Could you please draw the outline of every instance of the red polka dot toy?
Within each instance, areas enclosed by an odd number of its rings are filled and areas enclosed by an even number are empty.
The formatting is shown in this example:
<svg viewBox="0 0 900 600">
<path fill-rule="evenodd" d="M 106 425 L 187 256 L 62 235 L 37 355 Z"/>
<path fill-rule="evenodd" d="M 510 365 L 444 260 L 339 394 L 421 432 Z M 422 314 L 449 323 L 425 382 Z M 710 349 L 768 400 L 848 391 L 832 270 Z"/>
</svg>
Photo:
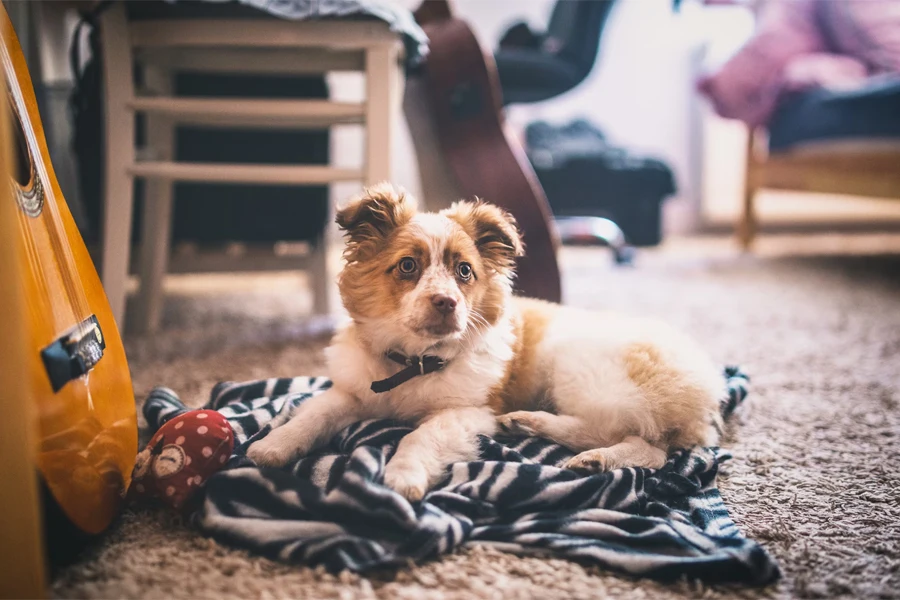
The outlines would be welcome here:
<svg viewBox="0 0 900 600">
<path fill-rule="evenodd" d="M 128 494 L 129 501 L 156 499 L 178 510 L 182 509 L 211 475 L 222 468 L 234 449 L 234 436 L 231 426 L 219 412 L 205 409 L 191 411 L 178 415 L 159 428 L 146 447 L 137 457 Z"/>
</svg>

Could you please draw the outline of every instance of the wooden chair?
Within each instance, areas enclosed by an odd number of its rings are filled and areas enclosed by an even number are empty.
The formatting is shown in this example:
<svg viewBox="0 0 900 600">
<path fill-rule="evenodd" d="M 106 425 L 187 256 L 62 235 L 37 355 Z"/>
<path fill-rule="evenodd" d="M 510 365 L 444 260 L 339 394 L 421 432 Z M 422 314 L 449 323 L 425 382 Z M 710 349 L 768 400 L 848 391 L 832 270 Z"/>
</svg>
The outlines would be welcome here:
<svg viewBox="0 0 900 600">
<path fill-rule="evenodd" d="M 170 262 L 170 248 L 173 181 L 261 184 L 325 185 L 345 181 L 360 181 L 369 184 L 391 179 L 391 137 L 400 103 L 400 41 L 383 22 L 342 20 L 298 22 L 274 19 L 210 19 L 129 21 L 121 3 L 114 4 L 101 15 L 106 113 L 106 159 L 102 262 L 102 279 L 116 318 L 123 325 L 131 243 L 132 197 L 135 177 L 147 179 L 139 270 L 140 286 L 133 324 L 138 331 L 153 332 L 159 325 L 162 303 L 162 282 L 166 272 L 229 271 L 307 268 L 311 273 L 315 314 L 329 314 L 333 277 L 328 268 L 325 239 L 318 242 L 308 257 L 278 256 L 269 251 L 242 256 L 196 257 L 181 263 Z M 362 169 L 315 165 L 196 164 L 173 161 L 174 127 L 178 124 L 201 124 L 206 126 L 321 127 L 342 124 L 363 124 L 367 130 Z M 301 74 L 353 71 L 365 73 L 367 98 L 362 104 L 321 100 L 181 98 L 172 95 L 172 72 L 177 71 Z M 138 160 L 134 142 L 135 113 L 146 114 L 148 144 L 154 160 Z M 132 71 L 135 61 L 143 66 L 146 89 L 134 89 Z"/>
<path fill-rule="evenodd" d="M 740 244 L 745 250 L 751 247 L 758 231 L 758 221 L 755 209 L 755 193 L 762 188 L 815 193 L 842 194 L 867 197 L 900 199 L 900 145 L 880 142 L 819 142 L 800 149 L 781 152 L 768 152 L 765 130 L 749 131 L 743 213 L 737 225 L 737 234 Z"/>
</svg>

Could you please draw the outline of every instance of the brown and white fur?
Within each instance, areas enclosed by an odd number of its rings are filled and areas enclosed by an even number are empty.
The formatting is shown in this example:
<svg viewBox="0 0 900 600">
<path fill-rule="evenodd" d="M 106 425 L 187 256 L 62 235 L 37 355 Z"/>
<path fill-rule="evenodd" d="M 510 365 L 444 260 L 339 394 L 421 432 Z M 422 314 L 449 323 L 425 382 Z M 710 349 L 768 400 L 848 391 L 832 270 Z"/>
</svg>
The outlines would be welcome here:
<svg viewBox="0 0 900 600">
<path fill-rule="evenodd" d="M 442 476 L 450 463 L 475 459 L 477 434 L 494 434 L 498 426 L 504 431 L 546 437 L 578 453 L 566 466 L 589 472 L 632 466 L 662 467 L 670 449 L 715 443 L 719 400 L 725 387 L 720 372 L 698 345 L 661 323 L 603 312 L 592 312 L 512 296 L 515 259 L 524 252 L 514 219 L 497 207 L 484 203 L 460 202 L 438 213 L 418 213 L 409 197 L 385 184 L 369 189 L 338 212 L 337 221 L 346 234 L 345 265 L 339 279 L 340 293 L 351 322 L 337 333 L 326 354 L 332 389 L 301 404 L 289 421 L 249 448 L 248 455 L 260 465 L 279 466 L 310 452 L 345 427 L 362 419 L 391 417 L 415 423 L 416 428 L 403 439 L 384 473 L 384 483 L 411 500 L 420 499 Z M 376 395 L 369 386 L 402 368 L 384 356 L 390 350 L 409 356 L 434 355 L 448 360 L 443 370 L 414 378 L 392 390 Z"/>
</svg>

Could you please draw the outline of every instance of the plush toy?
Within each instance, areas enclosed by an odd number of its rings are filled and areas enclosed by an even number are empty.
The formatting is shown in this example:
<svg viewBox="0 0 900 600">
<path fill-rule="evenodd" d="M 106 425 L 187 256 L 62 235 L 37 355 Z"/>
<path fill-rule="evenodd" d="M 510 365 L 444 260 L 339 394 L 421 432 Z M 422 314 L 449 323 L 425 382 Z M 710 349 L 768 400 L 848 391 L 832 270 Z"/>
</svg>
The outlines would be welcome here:
<svg viewBox="0 0 900 600">
<path fill-rule="evenodd" d="M 181 510 L 212 474 L 224 467 L 233 450 L 234 436 L 231 426 L 221 414 L 213 410 L 193 410 L 179 415 L 164 424 L 153 436 L 145 449 L 137 456 L 127 497 L 132 501 L 156 499 L 177 510 Z"/>
</svg>

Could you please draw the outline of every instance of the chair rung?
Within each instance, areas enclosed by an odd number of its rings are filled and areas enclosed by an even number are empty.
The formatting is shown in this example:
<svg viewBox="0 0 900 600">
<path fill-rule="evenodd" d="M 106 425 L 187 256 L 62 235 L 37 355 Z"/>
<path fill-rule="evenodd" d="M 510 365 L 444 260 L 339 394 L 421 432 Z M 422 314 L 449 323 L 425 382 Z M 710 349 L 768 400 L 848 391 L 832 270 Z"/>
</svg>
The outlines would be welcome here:
<svg viewBox="0 0 900 600">
<path fill-rule="evenodd" d="M 192 255 L 181 255 L 175 252 L 169 258 L 167 273 L 198 273 L 262 271 L 282 271 L 302 269 L 309 269 L 312 261 L 309 256 L 280 256 L 273 253 L 271 248 L 267 252 L 262 249 L 258 251 L 250 252 L 235 256 L 230 255 L 224 252 L 202 252 Z"/>
<path fill-rule="evenodd" d="M 361 169 L 355 169 L 313 165 L 273 165 L 194 163 L 155 161 L 140 161 L 130 166 L 128 171 L 132 176 L 180 181 L 284 185 L 323 184 L 342 181 L 358 181 L 364 179 Z"/>
<path fill-rule="evenodd" d="M 361 50 L 336 50 L 325 48 L 208 48 L 198 47 L 185 52 L 183 48 L 154 48 L 136 49 L 135 57 L 142 64 L 161 67 L 170 71 L 208 72 L 218 73 L 283 74 L 293 75 L 304 74 L 319 74 L 337 71 L 365 72 L 365 53 Z"/>
<path fill-rule="evenodd" d="M 225 19 L 170 19 L 138 21 L 129 25 L 130 39 L 132 47 L 170 47 L 189 48 L 193 47 L 308 48 L 312 47 L 347 48 L 365 48 L 397 44 L 398 38 L 385 23 L 375 20 L 341 20 L 289 21 L 273 19 L 247 19 L 243 20 Z"/>
<path fill-rule="evenodd" d="M 135 111 L 166 116 L 179 123 L 233 126 L 287 126 L 308 127 L 364 123 L 365 105 L 360 103 L 334 102 L 323 100 L 214 99 L 202 98 L 139 97 L 128 102 L 129 108 Z"/>
</svg>

